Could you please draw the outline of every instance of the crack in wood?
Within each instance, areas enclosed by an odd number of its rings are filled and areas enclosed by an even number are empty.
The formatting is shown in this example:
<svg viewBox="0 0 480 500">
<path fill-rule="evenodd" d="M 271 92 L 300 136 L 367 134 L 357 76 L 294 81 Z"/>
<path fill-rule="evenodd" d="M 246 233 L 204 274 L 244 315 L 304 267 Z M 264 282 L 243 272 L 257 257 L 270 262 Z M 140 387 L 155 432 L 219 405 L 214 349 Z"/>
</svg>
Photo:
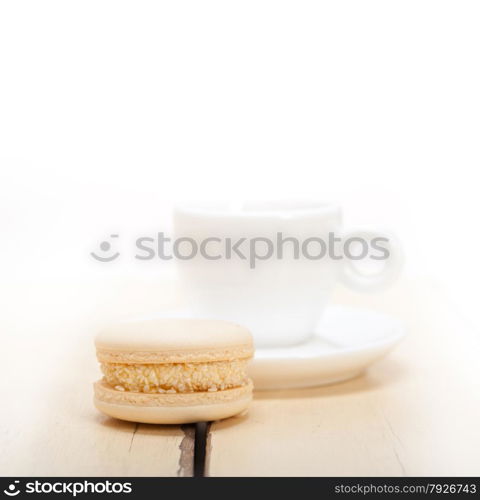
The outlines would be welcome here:
<svg viewBox="0 0 480 500">
<path fill-rule="evenodd" d="M 128 452 L 130 453 L 131 451 L 134 439 L 139 427 L 139 424 L 137 423 L 135 423 L 135 425 L 130 442 L 129 448 Z"/>
<path fill-rule="evenodd" d="M 210 425 L 210 423 L 206 422 L 200 422 L 195 424 L 195 438 L 194 461 L 194 477 L 204 477 L 206 474 L 206 465 L 207 445 L 207 441 Z"/>
<path fill-rule="evenodd" d="M 204 473 L 204 477 L 209 477 L 209 470 L 210 460 L 212 448 L 212 442 L 211 427 L 213 423 L 214 422 L 208 422 L 206 429 L 206 443 L 205 450 Z"/>
<path fill-rule="evenodd" d="M 184 434 L 184 436 L 179 446 L 180 451 L 179 468 L 177 472 L 177 476 L 182 477 L 190 477 L 194 475 L 194 460 L 195 438 L 195 427 L 192 425 L 182 425 L 181 428 Z"/>
<path fill-rule="evenodd" d="M 403 444 L 402 443 L 400 439 L 396 433 L 390 421 L 387 417 L 382 411 L 381 413 L 383 418 L 386 423 L 389 430 L 394 439 L 393 443 L 392 441 L 392 446 L 393 452 L 400 467 L 402 471 L 402 476 L 407 476 L 406 470 L 404 465 L 401 459 L 394 441 L 396 440 L 401 445 Z"/>
</svg>

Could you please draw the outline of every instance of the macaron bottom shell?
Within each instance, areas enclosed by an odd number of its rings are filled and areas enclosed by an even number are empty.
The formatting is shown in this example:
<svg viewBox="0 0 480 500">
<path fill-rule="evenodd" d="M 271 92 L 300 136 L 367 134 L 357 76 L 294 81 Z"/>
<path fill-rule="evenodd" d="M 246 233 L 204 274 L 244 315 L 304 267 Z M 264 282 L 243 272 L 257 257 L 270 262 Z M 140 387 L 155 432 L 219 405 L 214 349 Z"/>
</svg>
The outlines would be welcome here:
<svg viewBox="0 0 480 500">
<path fill-rule="evenodd" d="M 140 423 L 155 424 L 182 424 L 220 420 L 237 415 L 248 409 L 252 399 L 252 385 L 250 381 L 246 386 L 215 392 L 203 392 L 168 394 L 169 395 L 137 393 L 117 391 L 109 387 L 101 380 L 94 384 L 95 391 L 94 404 L 99 411 L 113 418 Z"/>
</svg>

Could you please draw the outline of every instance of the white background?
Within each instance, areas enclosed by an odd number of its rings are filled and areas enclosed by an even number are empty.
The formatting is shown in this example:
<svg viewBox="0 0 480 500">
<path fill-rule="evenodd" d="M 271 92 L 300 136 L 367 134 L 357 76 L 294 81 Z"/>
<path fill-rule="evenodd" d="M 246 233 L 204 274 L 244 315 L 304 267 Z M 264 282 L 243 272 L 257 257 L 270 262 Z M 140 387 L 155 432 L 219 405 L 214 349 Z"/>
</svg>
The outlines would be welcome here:
<svg viewBox="0 0 480 500">
<path fill-rule="evenodd" d="M 141 234 L 168 229 L 170 204 L 181 199 L 334 199 L 344 204 L 346 225 L 388 226 L 403 241 L 407 257 L 406 276 L 431 275 L 445 288 L 467 317 L 477 323 L 479 272 L 477 215 L 480 211 L 478 172 L 480 156 L 480 3 L 476 1 L 264 1 L 34 1 L 1 1 L 0 6 L 0 265 L 3 281 L 66 279 L 71 282 L 89 275 L 110 280 L 116 273 L 155 274 L 159 270 L 119 262 L 108 270 L 91 262 L 88 255 L 108 233 Z"/>
</svg>

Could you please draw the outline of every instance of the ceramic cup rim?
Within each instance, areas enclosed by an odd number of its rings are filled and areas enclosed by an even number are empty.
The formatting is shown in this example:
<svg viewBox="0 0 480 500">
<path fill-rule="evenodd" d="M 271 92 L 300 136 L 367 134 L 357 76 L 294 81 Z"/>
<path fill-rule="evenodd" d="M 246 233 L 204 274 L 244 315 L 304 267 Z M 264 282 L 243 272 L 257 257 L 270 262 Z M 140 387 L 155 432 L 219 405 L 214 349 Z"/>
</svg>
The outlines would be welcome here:
<svg viewBox="0 0 480 500">
<path fill-rule="evenodd" d="M 301 219 L 306 217 L 319 216 L 323 216 L 341 215 L 341 208 L 338 203 L 329 201 L 323 202 L 317 201 L 280 200 L 276 201 L 245 201 L 242 205 L 229 202 L 197 202 L 179 203 L 174 208 L 175 214 L 199 217 L 204 217 L 225 219 L 232 218 L 250 219 L 271 218 Z"/>
</svg>

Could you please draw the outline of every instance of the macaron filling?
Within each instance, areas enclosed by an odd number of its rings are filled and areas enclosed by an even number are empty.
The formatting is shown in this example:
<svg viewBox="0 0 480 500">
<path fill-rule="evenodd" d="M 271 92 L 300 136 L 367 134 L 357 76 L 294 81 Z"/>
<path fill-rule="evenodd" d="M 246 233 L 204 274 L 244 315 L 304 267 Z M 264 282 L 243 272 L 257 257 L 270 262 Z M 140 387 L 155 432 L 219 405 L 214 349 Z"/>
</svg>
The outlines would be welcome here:
<svg viewBox="0 0 480 500">
<path fill-rule="evenodd" d="M 147 364 L 101 363 L 101 369 L 104 375 L 104 380 L 113 388 L 119 391 L 128 391 L 144 393 L 175 393 L 212 392 L 244 386 L 248 384 L 247 369 L 247 359 L 237 359 L 239 360 L 216 361 L 201 363 L 169 363 Z"/>
</svg>

